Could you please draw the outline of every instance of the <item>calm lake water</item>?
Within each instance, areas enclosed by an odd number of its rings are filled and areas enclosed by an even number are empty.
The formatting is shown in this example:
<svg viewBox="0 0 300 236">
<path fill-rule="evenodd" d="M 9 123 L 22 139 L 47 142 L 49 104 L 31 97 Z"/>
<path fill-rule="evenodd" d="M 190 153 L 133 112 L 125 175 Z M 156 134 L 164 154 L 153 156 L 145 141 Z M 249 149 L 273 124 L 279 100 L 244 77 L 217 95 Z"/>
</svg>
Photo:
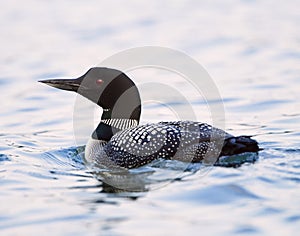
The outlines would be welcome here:
<svg viewBox="0 0 300 236">
<path fill-rule="evenodd" d="M 297 235 L 300 227 L 300 66 L 299 2 L 290 0 L 279 2 L 265 0 L 193 1 L 152 1 L 147 3 L 115 1 L 37 1 L 29 0 L 22 3 L 15 1 L 7 1 L 1 5 L 0 86 L 1 90 L 0 171 L 0 235 L 200 235 L 275 235 Z M 153 45 L 177 49 L 197 60 L 210 74 L 218 88 L 224 104 L 226 130 L 237 135 L 253 135 L 263 149 L 255 163 L 246 163 L 237 168 L 227 167 L 205 167 L 198 164 L 188 166 L 187 171 L 181 172 L 182 163 L 166 162 L 161 166 L 144 167 L 133 171 L 127 183 L 150 178 L 150 183 L 140 182 L 139 192 L 118 191 L 104 184 L 83 163 L 81 153 L 91 130 L 85 130 L 78 139 L 74 138 L 73 127 L 75 94 L 53 89 L 36 82 L 45 78 L 79 76 L 108 57 L 123 50 L 144 45 Z M 175 117 L 164 104 L 145 103 L 142 122 L 165 120 Z M 150 76 L 153 81 L 161 81 L 165 75 L 156 69 L 141 69 L 131 73 L 133 79 Z M 210 122 L 210 117 L 201 98 L 193 100 L 199 108 L 196 113 L 198 121 Z M 190 90 L 184 87 L 180 79 L 173 82 L 183 94 L 190 94 Z M 141 91 L 149 97 L 153 91 Z"/>
</svg>

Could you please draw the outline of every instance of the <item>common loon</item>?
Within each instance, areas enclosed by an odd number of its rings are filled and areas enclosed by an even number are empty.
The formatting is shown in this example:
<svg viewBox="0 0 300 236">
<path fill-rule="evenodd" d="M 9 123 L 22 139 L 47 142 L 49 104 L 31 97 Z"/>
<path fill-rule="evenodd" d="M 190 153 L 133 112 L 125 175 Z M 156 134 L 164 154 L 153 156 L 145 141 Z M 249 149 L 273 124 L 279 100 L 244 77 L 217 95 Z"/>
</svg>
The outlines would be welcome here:
<svg viewBox="0 0 300 236">
<path fill-rule="evenodd" d="M 215 162 L 221 156 L 228 156 L 248 152 L 257 152 L 260 150 L 256 141 L 247 136 L 241 136 L 235 137 L 220 129 L 211 126 L 205 123 L 190 121 L 181 121 L 163 122 L 139 125 L 141 110 L 141 102 L 139 93 L 137 88 L 133 81 L 124 73 L 119 70 L 101 67 L 95 67 L 90 69 L 83 75 L 75 79 L 54 79 L 38 81 L 56 88 L 76 92 L 102 107 L 103 111 L 100 123 L 92 134 L 90 140 L 86 146 L 85 153 L 85 158 L 88 163 L 95 163 L 107 167 L 135 168 L 149 163 L 158 158 L 173 160 L 178 160 L 188 162 L 199 162 L 211 159 Z"/>
</svg>

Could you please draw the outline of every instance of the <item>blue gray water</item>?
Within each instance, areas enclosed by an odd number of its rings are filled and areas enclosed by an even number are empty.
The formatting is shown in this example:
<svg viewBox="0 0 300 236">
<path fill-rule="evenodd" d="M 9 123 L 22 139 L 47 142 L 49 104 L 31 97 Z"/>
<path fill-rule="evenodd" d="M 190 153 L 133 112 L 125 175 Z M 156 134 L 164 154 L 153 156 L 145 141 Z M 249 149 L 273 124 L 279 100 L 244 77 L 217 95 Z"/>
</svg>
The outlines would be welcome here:
<svg viewBox="0 0 300 236">
<path fill-rule="evenodd" d="M 0 137 L 0 235 L 9 235 L 183 235 L 248 235 L 296 235 L 300 228 L 300 111 L 300 66 L 299 2 L 290 0 L 279 2 L 265 0 L 193 1 L 154 1 L 146 3 L 131 1 L 125 4 L 121 1 L 39 1 L 29 0 L 23 3 L 11 1 L 1 4 L 0 85 L 1 90 Z M 205 67 L 218 87 L 224 103 L 226 119 L 226 130 L 234 134 L 254 135 L 264 149 L 255 163 L 246 163 L 237 168 L 189 166 L 186 172 L 180 171 L 182 163 L 166 162 L 133 171 L 130 176 L 119 177 L 131 183 L 140 184 L 135 192 L 117 191 L 101 182 L 101 173 L 95 174 L 83 164 L 80 152 L 84 149 L 85 137 L 75 140 L 73 132 L 73 118 L 75 95 L 38 84 L 37 80 L 52 77 L 78 76 L 111 55 L 125 49 L 145 45 L 165 46 L 185 52 Z M 162 106 L 146 104 L 142 119 L 148 121 L 167 120 L 171 114 Z M 209 121 L 209 114 L 200 108 L 197 116 L 200 120 Z M 175 86 L 181 87 L 180 82 L 174 82 Z M 153 181 L 145 182 L 149 177 Z M 143 76 L 142 69 L 138 75 Z"/>
</svg>

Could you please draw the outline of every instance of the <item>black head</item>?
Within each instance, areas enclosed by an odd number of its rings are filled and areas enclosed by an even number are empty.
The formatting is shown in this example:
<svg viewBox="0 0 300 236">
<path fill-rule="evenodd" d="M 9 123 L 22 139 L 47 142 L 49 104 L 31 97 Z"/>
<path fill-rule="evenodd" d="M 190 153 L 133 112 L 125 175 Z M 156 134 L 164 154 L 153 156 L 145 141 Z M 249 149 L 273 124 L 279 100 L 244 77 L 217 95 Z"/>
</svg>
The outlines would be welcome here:
<svg viewBox="0 0 300 236">
<path fill-rule="evenodd" d="M 141 105 L 139 93 L 133 81 L 124 73 L 118 70 L 100 67 L 95 67 L 90 69 L 83 75 L 75 79 L 54 79 L 38 81 L 53 87 L 64 90 L 73 91 L 87 98 L 102 107 L 106 112 L 108 116 L 118 118 L 127 118 L 139 120 L 140 115 Z"/>
</svg>

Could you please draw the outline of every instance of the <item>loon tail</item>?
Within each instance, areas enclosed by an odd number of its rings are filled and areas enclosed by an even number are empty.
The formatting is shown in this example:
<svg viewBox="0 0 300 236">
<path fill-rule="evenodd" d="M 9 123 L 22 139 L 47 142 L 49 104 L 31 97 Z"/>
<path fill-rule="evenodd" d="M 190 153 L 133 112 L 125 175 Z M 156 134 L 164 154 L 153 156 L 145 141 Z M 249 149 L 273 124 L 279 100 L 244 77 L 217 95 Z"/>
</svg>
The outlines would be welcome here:
<svg viewBox="0 0 300 236">
<path fill-rule="evenodd" d="M 251 139 L 251 136 L 240 136 L 236 137 L 230 137 L 225 139 L 224 142 L 224 143 L 220 156 L 227 156 L 234 155 L 246 152 L 257 152 L 261 150 L 258 145 L 257 141 L 253 139 Z"/>
</svg>

